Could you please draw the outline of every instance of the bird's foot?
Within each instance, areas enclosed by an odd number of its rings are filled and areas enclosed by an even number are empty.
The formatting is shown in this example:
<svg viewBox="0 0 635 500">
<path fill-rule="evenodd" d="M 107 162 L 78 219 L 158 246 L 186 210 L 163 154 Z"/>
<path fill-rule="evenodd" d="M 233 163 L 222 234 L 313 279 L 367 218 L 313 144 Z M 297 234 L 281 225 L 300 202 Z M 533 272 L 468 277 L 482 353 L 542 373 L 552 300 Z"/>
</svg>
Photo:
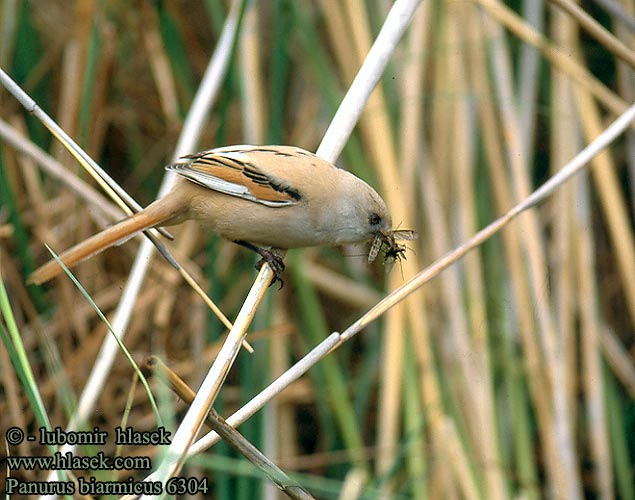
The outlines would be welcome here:
<svg viewBox="0 0 635 500">
<path fill-rule="evenodd" d="M 270 286 L 277 282 L 280 282 L 279 290 L 283 288 L 284 283 L 282 277 L 282 273 L 285 269 L 285 265 L 281 257 L 274 251 L 261 248 L 258 248 L 257 253 L 262 257 L 256 264 L 256 269 L 260 270 L 266 262 L 274 273 L 274 277 L 270 285 Z"/>
<path fill-rule="evenodd" d="M 284 283 L 281 276 L 285 268 L 285 265 L 280 255 L 274 250 L 268 250 L 257 246 L 251 243 L 241 240 L 237 240 L 236 243 L 257 253 L 262 257 L 256 264 L 255 268 L 259 271 L 266 262 L 274 274 L 274 278 L 271 283 L 270 286 L 279 281 L 280 285 L 279 289 L 282 289 Z"/>
</svg>

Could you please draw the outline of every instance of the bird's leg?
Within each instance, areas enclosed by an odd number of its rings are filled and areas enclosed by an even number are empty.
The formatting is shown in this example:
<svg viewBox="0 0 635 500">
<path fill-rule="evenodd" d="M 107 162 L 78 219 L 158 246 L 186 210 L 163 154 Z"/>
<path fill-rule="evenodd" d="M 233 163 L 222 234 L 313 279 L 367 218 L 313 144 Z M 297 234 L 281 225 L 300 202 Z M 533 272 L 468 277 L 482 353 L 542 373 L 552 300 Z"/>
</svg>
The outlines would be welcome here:
<svg viewBox="0 0 635 500">
<path fill-rule="evenodd" d="M 275 251 L 262 248 L 243 240 L 236 240 L 235 243 L 253 251 L 259 254 L 261 258 L 256 264 L 256 269 L 260 270 L 264 263 L 268 264 L 274 274 L 274 278 L 270 286 L 274 284 L 278 280 L 280 283 L 280 289 L 282 289 L 284 283 L 281 276 L 285 268 L 285 265 L 282 259 Z"/>
</svg>

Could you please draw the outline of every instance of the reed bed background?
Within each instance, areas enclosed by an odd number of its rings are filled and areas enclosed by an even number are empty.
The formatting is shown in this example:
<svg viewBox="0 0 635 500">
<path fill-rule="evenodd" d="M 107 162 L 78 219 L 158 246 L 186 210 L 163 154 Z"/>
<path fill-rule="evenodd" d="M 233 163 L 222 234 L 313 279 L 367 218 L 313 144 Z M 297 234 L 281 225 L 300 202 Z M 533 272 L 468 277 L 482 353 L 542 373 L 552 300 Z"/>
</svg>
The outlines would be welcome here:
<svg viewBox="0 0 635 500">
<path fill-rule="evenodd" d="M 239 427 L 240 433 L 317 498 L 635 499 L 635 342 L 635 137 L 631 128 L 584 173 L 561 187 L 552 198 L 528 212 L 329 355 Z M 407 259 L 393 267 L 366 264 L 367 247 L 289 251 L 284 289 L 269 288 L 246 337 L 256 352 L 241 351 L 215 403 L 216 411 L 228 417 L 333 331 L 343 331 L 382 297 L 522 200 L 605 129 L 635 99 L 635 2 L 628 0 L 431 1 L 423 0 L 338 163 L 375 185 L 392 209 L 395 225 L 419 231 L 419 240 L 408 243 Z M 0 1 L 0 66 L 143 206 L 155 197 L 203 74 L 225 25 L 230 6 L 222 1 L 190 2 L 32 2 Z M 123 216 L 54 138 L 6 92 L 0 92 L 0 267 L 5 296 L 0 292 L 0 432 L 16 426 L 31 432 L 44 423 L 67 428 L 109 328 L 66 276 L 44 287 L 26 287 L 25 276 L 48 257 L 44 242 L 59 252 Z M 391 2 L 381 0 L 251 1 L 238 13 L 238 34 L 221 88 L 195 149 L 245 143 L 285 143 L 315 150 L 389 11 Z M 164 259 L 153 258 L 126 326 L 125 344 L 138 362 L 153 352 L 193 388 L 198 388 L 228 330 Z M 171 251 L 230 319 L 235 318 L 256 275 L 253 255 L 193 225 L 172 229 Z M 120 352 L 83 428 L 111 431 L 123 424 L 148 431 L 158 426 L 147 394 Z M 210 491 L 200 497 L 242 499 L 284 497 L 262 473 L 222 442 L 187 463 L 180 475 L 209 478 Z M 139 242 L 138 238 L 79 265 L 74 273 L 106 316 L 115 315 Z M 150 376 L 165 426 L 176 429 L 187 405 Z M 112 455 L 150 455 L 157 466 L 162 447 L 116 447 L 112 439 L 103 450 Z M 51 455 L 51 448 L 27 442 L 6 449 L 11 456 Z M 75 472 L 105 480 L 145 477 L 149 471 Z M 45 480 L 47 471 L 17 470 L 10 475 L 25 480 Z M 40 160 L 24 152 L 30 147 L 40 148 Z M 76 455 L 96 454 L 95 448 L 79 448 Z"/>
</svg>

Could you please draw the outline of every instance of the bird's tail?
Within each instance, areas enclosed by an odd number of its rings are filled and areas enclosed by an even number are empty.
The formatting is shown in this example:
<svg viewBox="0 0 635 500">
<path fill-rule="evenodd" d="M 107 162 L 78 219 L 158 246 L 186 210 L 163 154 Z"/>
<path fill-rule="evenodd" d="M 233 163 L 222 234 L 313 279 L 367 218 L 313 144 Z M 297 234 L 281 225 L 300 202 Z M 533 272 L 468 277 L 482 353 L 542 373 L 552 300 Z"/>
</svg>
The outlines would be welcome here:
<svg viewBox="0 0 635 500">
<path fill-rule="evenodd" d="M 136 233 L 155 226 L 159 226 L 181 214 L 184 210 L 167 198 L 171 195 L 165 197 L 151 204 L 145 209 L 81 242 L 60 254 L 59 258 L 69 268 L 82 261 L 114 245 L 127 239 Z M 27 283 L 39 285 L 48 281 L 62 272 L 62 268 L 56 260 L 51 260 L 34 271 L 27 279 Z"/>
</svg>

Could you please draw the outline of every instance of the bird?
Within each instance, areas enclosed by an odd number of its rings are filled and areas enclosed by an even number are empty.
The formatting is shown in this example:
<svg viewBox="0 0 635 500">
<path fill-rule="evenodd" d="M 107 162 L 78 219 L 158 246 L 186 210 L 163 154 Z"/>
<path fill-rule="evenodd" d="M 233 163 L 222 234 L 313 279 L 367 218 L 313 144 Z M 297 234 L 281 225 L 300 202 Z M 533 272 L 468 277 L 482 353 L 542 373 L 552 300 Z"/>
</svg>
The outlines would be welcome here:
<svg viewBox="0 0 635 500">
<path fill-rule="evenodd" d="M 357 176 L 299 147 L 282 145 L 237 145 L 217 148 L 183 156 L 164 168 L 177 174 L 177 179 L 168 193 L 142 210 L 90 237 L 60 254 L 59 258 L 68 268 L 149 228 L 175 225 L 193 219 L 223 238 L 255 251 L 261 256 L 257 268 L 267 261 L 274 272 L 274 281 L 279 278 L 285 266 L 275 250 L 319 246 L 333 246 L 371 241 L 391 241 L 391 217 L 385 202 L 373 188 Z M 41 285 L 61 273 L 62 269 L 57 260 L 51 260 L 34 271 L 27 279 L 28 284 Z"/>
</svg>

